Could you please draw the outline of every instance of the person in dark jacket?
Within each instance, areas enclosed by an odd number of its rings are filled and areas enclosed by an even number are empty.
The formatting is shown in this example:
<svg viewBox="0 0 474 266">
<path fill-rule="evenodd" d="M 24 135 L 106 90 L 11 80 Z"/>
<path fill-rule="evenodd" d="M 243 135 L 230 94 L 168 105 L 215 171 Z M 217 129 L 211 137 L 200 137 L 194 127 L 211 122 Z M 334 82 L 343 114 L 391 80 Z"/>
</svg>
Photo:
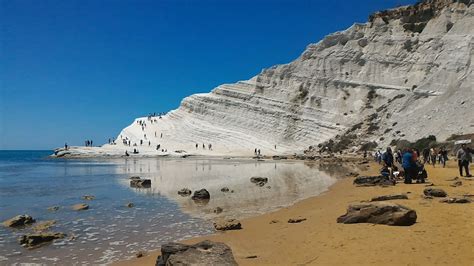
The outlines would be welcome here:
<svg viewBox="0 0 474 266">
<path fill-rule="evenodd" d="M 462 144 L 461 148 L 457 153 L 458 164 L 460 175 L 461 176 L 463 176 L 463 168 L 464 168 L 466 173 L 466 177 L 472 177 L 470 173 L 469 172 L 469 163 L 473 162 L 472 161 L 472 154 L 471 156 L 472 151 L 467 146 L 466 148 L 466 144 Z"/>
<path fill-rule="evenodd" d="M 382 155 L 382 159 L 386 167 L 392 167 L 394 162 L 394 157 L 392 151 L 390 147 L 389 146 L 386 150 L 386 152 Z"/>
</svg>

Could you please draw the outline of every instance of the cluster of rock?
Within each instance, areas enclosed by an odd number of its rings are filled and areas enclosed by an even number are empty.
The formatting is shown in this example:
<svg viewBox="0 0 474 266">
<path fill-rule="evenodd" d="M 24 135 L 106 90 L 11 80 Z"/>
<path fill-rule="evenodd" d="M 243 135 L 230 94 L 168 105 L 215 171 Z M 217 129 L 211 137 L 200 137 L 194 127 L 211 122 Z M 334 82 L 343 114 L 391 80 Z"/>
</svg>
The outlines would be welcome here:
<svg viewBox="0 0 474 266">
<path fill-rule="evenodd" d="M 134 177 L 130 177 L 130 187 L 139 188 L 150 188 L 151 186 L 151 180 L 149 179 L 143 179 L 137 176 L 132 176 Z"/>
</svg>

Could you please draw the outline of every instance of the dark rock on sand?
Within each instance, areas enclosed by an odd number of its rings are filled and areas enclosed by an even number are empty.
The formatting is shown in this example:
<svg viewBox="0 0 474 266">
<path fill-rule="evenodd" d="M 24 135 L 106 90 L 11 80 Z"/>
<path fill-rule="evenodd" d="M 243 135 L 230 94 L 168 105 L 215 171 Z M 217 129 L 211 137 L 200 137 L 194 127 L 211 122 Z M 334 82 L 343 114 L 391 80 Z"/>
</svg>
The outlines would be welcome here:
<svg viewBox="0 0 474 266">
<path fill-rule="evenodd" d="M 82 203 L 78 204 L 76 204 L 72 206 L 72 209 L 78 211 L 82 210 L 86 210 L 89 209 L 89 205 Z"/>
<path fill-rule="evenodd" d="M 231 190 L 227 187 L 223 187 L 222 189 L 221 187 L 221 192 L 228 192 Z"/>
<path fill-rule="evenodd" d="M 355 204 L 349 206 L 345 215 L 340 216 L 337 220 L 338 223 L 352 224 L 355 223 L 362 223 L 383 224 L 395 226 L 408 226 L 413 224 L 416 222 L 417 216 L 415 211 L 404 206 L 398 204 L 387 202 L 375 202 L 371 203 Z"/>
<path fill-rule="evenodd" d="M 288 221 L 288 223 L 299 223 L 307 220 L 307 219 L 302 217 L 299 217 L 295 218 L 290 218 Z"/>
<path fill-rule="evenodd" d="M 386 195 L 375 197 L 374 196 L 371 200 L 372 202 L 377 201 L 395 200 L 396 199 L 408 199 L 407 195 L 405 194 L 397 194 L 393 195 Z"/>
<path fill-rule="evenodd" d="M 25 214 L 23 215 L 19 215 L 9 219 L 3 222 L 3 225 L 7 227 L 16 227 L 23 226 L 34 223 L 36 221 L 30 216 Z"/>
<path fill-rule="evenodd" d="M 240 221 L 239 221 L 235 219 L 229 219 L 225 220 L 221 220 L 214 222 L 214 226 L 216 230 L 222 231 L 233 230 L 237 230 L 242 229 Z"/>
<path fill-rule="evenodd" d="M 192 191 L 191 190 L 187 188 L 184 188 L 180 190 L 179 189 L 178 194 L 184 197 L 190 196 L 192 193 Z"/>
<path fill-rule="evenodd" d="M 158 256 L 155 266 L 176 265 L 209 265 L 232 266 L 238 265 L 233 256 L 231 249 L 226 244 L 222 243 L 206 240 L 193 245 L 189 245 L 177 243 L 170 243 L 166 244 L 161 247 L 161 256 Z"/>
<path fill-rule="evenodd" d="M 250 180 L 253 184 L 254 183 L 259 186 L 262 187 L 268 182 L 268 178 L 264 177 L 251 177 Z"/>
<path fill-rule="evenodd" d="M 149 179 L 132 179 L 130 182 L 130 186 L 136 188 L 150 188 L 151 186 L 151 180 Z"/>
<path fill-rule="evenodd" d="M 425 188 L 423 192 L 425 196 L 440 197 L 446 197 L 447 195 L 447 194 L 444 190 L 436 188 Z"/>
<path fill-rule="evenodd" d="M 216 207 L 213 211 L 214 213 L 219 214 L 223 212 L 223 209 L 220 207 Z"/>
<path fill-rule="evenodd" d="M 61 233 L 39 233 L 37 234 L 30 234 L 21 236 L 18 241 L 23 246 L 29 248 L 37 247 L 38 245 L 46 243 L 54 240 L 55 239 L 65 238 L 65 234 Z"/>
<path fill-rule="evenodd" d="M 94 200 L 95 198 L 95 196 L 91 195 L 84 195 L 82 198 L 82 199 L 87 200 Z"/>
<path fill-rule="evenodd" d="M 391 186 L 395 185 L 396 181 L 391 180 L 387 177 L 383 176 L 359 176 L 354 179 L 353 184 L 357 186 Z"/>
<path fill-rule="evenodd" d="M 462 186 L 463 182 L 462 184 L 462 181 L 458 180 L 459 181 L 455 181 L 449 186 L 454 187 Z"/>
<path fill-rule="evenodd" d="M 471 203 L 471 200 L 468 198 L 446 198 L 448 199 L 444 199 L 440 200 L 440 202 L 445 203 L 450 203 L 448 204 L 455 203 Z"/>
<path fill-rule="evenodd" d="M 205 189 L 200 189 L 202 190 L 195 191 L 192 197 L 193 200 L 209 200 L 210 198 L 210 193 Z"/>
</svg>

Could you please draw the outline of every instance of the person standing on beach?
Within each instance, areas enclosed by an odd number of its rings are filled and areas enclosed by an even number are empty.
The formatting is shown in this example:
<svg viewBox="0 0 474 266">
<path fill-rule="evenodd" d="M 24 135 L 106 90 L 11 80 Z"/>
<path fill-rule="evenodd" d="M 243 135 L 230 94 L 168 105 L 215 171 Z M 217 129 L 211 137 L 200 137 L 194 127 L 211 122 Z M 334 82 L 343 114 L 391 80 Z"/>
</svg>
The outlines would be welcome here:
<svg viewBox="0 0 474 266">
<path fill-rule="evenodd" d="M 413 178 L 416 178 L 417 172 L 417 167 L 415 159 L 414 161 L 413 151 L 409 149 L 406 149 L 403 154 L 402 159 L 402 166 L 404 169 L 404 174 L 405 178 L 404 183 L 407 184 L 411 184 Z"/>
<path fill-rule="evenodd" d="M 387 147 L 386 152 L 382 155 L 382 159 L 386 167 L 390 167 L 389 168 L 393 167 L 394 159 L 392 151 L 390 147 Z"/>
<path fill-rule="evenodd" d="M 433 166 L 434 167 L 435 167 L 437 154 L 435 149 L 433 148 L 431 148 L 430 151 L 430 157 L 431 163 Z"/>
<path fill-rule="evenodd" d="M 469 163 L 473 162 L 472 161 L 471 149 L 467 148 L 466 144 L 463 144 L 462 143 L 460 151 L 459 149 L 457 153 L 458 164 L 460 175 L 461 176 L 463 176 L 463 168 L 464 168 L 466 173 L 466 177 L 472 177 L 472 176 L 469 171 Z"/>
<path fill-rule="evenodd" d="M 68 151 L 68 144 L 66 142 L 64 146 L 66 151 L 67 149 Z"/>
</svg>

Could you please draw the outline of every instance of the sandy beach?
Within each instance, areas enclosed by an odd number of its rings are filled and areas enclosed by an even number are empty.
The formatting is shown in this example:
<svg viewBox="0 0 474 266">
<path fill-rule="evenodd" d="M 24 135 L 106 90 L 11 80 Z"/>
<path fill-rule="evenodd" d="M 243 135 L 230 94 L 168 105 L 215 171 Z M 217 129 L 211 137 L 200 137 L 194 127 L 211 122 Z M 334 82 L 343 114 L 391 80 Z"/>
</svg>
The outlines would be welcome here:
<svg viewBox="0 0 474 266">
<path fill-rule="evenodd" d="M 474 232 L 473 228 L 474 204 L 454 204 L 440 203 L 438 198 L 426 199 L 422 197 L 426 184 L 416 184 L 408 185 L 400 183 L 392 187 L 356 187 L 352 184 L 354 177 L 348 177 L 342 179 L 332 186 L 329 191 L 321 195 L 301 201 L 291 206 L 274 212 L 251 218 L 242 220 L 242 230 L 221 232 L 211 235 L 188 240 L 184 243 L 195 243 L 205 239 L 226 243 L 231 247 L 235 258 L 240 265 L 431 265 L 435 264 L 454 265 L 474 265 Z M 344 214 L 349 204 L 367 200 L 374 196 L 387 195 L 396 193 L 408 193 L 409 200 L 391 200 L 416 210 L 418 218 L 415 225 L 403 227 L 367 224 L 336 224 L 337 217 Z M 474 194 L 474 180 L 460 177 L 463 186 L 451 187 L 451 179 L 459 175 L 456 162 L 450 161 L 446 168 L 426 166 L 429 177 L 428 183 L 434 183 L 434 187 L 444 189 L 451 197 Z M 147 253 L 141 258 L 116 263 L 113 265 L 154 265 L 159 251 Z M 366 171 L 359 174 L 376 174 L 380 166 L 375 163 L 370 163 Z M 288 218 L 303 217 L 308 220 L 295 224 L 288 224 Z"/>
</svg>

